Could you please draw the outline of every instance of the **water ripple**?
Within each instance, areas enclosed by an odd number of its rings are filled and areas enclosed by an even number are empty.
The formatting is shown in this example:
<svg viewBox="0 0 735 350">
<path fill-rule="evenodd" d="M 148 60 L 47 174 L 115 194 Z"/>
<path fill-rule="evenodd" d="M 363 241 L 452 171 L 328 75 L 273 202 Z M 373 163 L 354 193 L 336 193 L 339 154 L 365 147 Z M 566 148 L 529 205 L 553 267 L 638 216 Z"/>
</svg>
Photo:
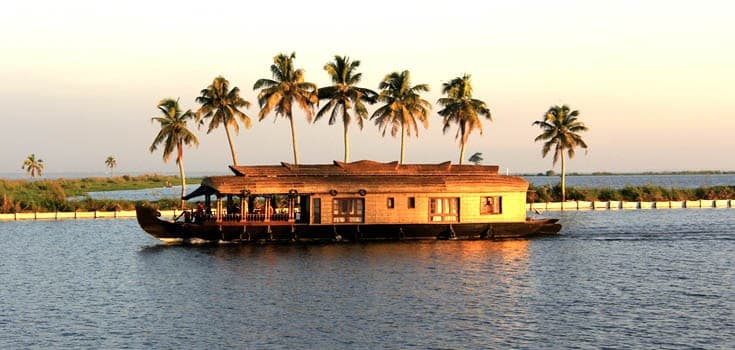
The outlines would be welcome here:
<svg viewBox="0 0 735 350">
<path fill-rule="evenodd" d="M 735 216 L 731 210 L 572 212 L 559 213 L 565 228 L 562 235 L 528 241 L 416 242 L 329 245 L 164 247 L 141 232 L 134 220 L 107 220 L 0 223 L 0 267 L 0 344 L 8 348 L 391 348 L 549 348 L 554 349 L 625 348 L 732 348 L 735 337 L 735 231 Z"/>
</svg>

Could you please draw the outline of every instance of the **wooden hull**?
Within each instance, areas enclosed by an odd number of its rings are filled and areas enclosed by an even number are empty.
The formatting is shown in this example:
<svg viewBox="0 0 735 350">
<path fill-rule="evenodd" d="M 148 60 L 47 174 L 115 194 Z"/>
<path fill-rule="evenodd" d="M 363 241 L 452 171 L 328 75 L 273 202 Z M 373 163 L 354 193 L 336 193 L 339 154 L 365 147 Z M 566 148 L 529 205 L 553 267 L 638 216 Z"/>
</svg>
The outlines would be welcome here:
<svg viewBox="0 0 735 350">
<path fill-rule="evenodd" d="M 456 223 L 396 224 L 327 224 L 315 225 L 281 222 L 277 223 L 207 222 L 201 224 L 164 221 L 159 218 L 158 210 L 145 206 L 138 206 L 136 209 L 137 219 L 142 229 L 156 238 L 168 243 L 219 242 L 319 242 L 424 239 L 511 239 L 553 234 L 558 233 L 561 228 L 556 219 L 529 220 L 517 223 Z"/>
</svg>

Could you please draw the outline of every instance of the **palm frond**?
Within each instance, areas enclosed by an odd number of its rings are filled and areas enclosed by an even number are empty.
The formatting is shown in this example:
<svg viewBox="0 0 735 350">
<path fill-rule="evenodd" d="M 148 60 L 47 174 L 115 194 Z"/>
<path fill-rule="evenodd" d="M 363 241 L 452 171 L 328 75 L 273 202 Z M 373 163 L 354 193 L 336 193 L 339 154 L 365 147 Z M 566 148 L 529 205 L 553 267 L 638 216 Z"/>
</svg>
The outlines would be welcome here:
<svg viewBox="0 0 735 350">
<path fill-rule="evenodd" d="M 163 161 L 167 162 L 176 145 L 180 143 L 187 145 L 198 145 L 198 139 L 186 126 L 188 120 L 196 120 L 198 115 L 190 110 L 183 112 L 178 104 L 178 100 L 168 99 L 162 99 L 157 106 L 161 112 L 162 116 L 150 118 L 152 122 L 158 122 L 161 128 L 154 139 L 149 149 L 151 153 L 157 150 L 159 145 L 163 145 Z"/>
<path fill-rule="evenodd" d="M 535 141 L 546 141 L 543 146 L 542 151 L 542 156 L 545 157 L 551 149 L 551 146 L 555 148 L 553 164 L 556 164 L 560 157 L 563 157 L 565 152 L 570 159 L 576 154 L 575 148 L 579 147 L 587 149 L 587 144 L 578 133 L 589 130 L 584 124 L 578 120 L 579 111 L 573 110 L 567 105 L 556 105 L 549 108 L 544 115 L 544 120 L 533 121 L 532 125 L 537 126 L 543 131 L 535 139 Z"/>
<path fill-rule="evenodd" d="M 254 91 L 255 90 L 265 88 L 269 88 L 275 86 L 279 84 L 278 82 L 270 79 L 258 79 L 253 86 Z"/>
</svg>

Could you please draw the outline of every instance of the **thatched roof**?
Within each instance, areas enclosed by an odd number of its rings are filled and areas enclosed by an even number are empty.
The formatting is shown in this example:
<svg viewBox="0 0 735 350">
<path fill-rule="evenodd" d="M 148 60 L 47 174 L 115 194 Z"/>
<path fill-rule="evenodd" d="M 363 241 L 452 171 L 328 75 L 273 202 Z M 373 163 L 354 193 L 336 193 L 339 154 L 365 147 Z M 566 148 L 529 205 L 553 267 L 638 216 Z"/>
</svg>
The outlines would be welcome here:
<svg viewBox="0 0 735 350">
<path fill-rule="evenodd" d="M 255 194 L 282 194 L 294 191 L 304 194 L 309 193 L 328 193 L 335 190 L 339 194 L 355 194 L 362 190 L 368 193 L 435 193 L 462 192 L 485 193 L 527 191 L 528 183 L 520 177 L 498 175 L 498 166 L 454 165 L 448 162 L 437 164 L 420 164 L 400 165 L 396 162 L 382 163 L 371 161 L 361 161 L 350 163 L 334 162 L 333 164 L 311 165 L 294 165 L 283 163 L 279 166 L 244 166 L 230 167 L 236 175 L 209 177 L 204 179 L 201 187 L 185 198 L 214 193 L 239 195 L 244 192 Z"/>
<path fill-rule="evenodd" d="M 462 165 L 451 164 L 451 162 L 445 162 L 437 164 L 400 164 L 396 161 L 384 163 L 368 160 L 362 160 L 349 163 L 335 161 L 331 164 L 321 164 L 299 165 L 284 163 L 280 165 L 262 166 L 229 166 L 235 175 L 248 177 L 321 176 L 348 175 L 466 175 L 471 174 L 498 175 L 498 166 Z"/>
</svg>

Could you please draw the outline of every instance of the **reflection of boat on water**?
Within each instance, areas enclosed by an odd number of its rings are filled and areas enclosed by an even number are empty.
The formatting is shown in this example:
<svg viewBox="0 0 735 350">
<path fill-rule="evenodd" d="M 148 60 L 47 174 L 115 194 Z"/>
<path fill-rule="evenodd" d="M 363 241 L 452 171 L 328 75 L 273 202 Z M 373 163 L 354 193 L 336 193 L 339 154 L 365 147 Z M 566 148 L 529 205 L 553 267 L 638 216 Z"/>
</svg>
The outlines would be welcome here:
<svg viewBox="0 0 735 350">
<path fill-rule="evenodd" d="M 177 221 L 162 221 L 153 207 L 137 206 L 138 222 L 145 231 L 164 241 L 315 241 L 415 239 L 505 239 L 557 233 L 561 228 L 556 219 L 530 219 L 526 217 L 525 201 L 528 183 L 520 177 L 498 175 L 498 166 L 454 165 L 450 163 L 401 165 L 396 162 L 382 163 L 371 161 L 344 163 L 336 161 L 332 164 L 316 165 L 294 165 L 283 163 L 279 166 L 231 166 L 234 176 L 205 177 L 200 186 L 184 199 L 203 197 L 207 210 L 189 212 Z"/>
</svg>

